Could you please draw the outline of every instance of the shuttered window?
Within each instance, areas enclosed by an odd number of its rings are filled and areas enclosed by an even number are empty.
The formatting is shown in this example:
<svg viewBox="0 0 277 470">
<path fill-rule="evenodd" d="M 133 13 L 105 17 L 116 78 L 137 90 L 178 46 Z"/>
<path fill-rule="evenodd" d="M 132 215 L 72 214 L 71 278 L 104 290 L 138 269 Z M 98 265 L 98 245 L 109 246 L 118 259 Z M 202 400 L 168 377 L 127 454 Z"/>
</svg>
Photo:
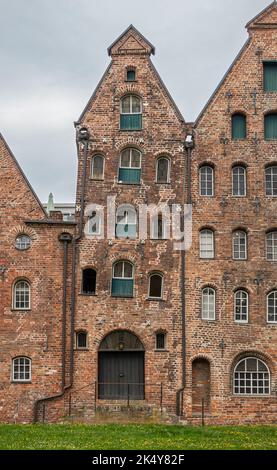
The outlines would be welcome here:
<svg viewBox="0 0 277 470">
<path fill-rule="evenodd" d="M 269 114 L 265 116 L 265 140 L 277 140 L 277 113 L 272 113 L 274 114 Z"/>
<path fill-rule="evenodd" d="M 267 92 L 277 92 L 277 61 L 275 62 L 268 62 L 264 63 L 264 91 Z"/>
<path fill-rule="evenodd" d="M 139 184 L 141 179 L 141 154 L 137 149 L 128 148 L 123 151 L 121 155 L 120 162 L 119 174 L 118 179 L 120 183 L 129 184 Z"/>
<path fill-rule="evenodd" d="M 133 287 L 134 282 L 133 277 L 133 266 L 131 263 L 124 261 L 120 261 L 114 265 L 113 271 L 112 288 L 112 296 L 117 297 L 133 297 Z"/>
<path fill-rule="evenodd" d="M 241 140 L 246 139 L 246 117 L 242 114 L 234 114 L 232 117 L 232 139 L 235 140 Z"/>
<path fill-rule="evenodd" d="M 142 130 L 142 103 L 140 98 L 134 95 L 129 95 L 121 100 L 121 105 L 120 128 L 122 130 Z"/>
</svg>

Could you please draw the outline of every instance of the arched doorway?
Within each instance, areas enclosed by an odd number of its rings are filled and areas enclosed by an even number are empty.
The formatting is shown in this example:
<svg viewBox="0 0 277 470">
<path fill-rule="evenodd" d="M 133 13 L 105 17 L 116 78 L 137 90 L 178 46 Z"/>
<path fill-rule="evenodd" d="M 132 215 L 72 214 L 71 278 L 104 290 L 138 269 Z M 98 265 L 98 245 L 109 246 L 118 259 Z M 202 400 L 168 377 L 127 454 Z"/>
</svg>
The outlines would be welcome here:
<svg viewBox="0 0 277 470">
<path fill-rule="evenodd" d="M 209 412 L 210 406 L 210 365 L 209 361 L 203 358 L 199 358 L 193 361 L 192 368 L 192 411 L 194 415 L 201 415 L 203 403 L 204 403 L 204 409 L 206 413 Z"/>
<path fill-rule="evenodd" d="M 119 400 L 123 399 L 138 400 L 144 400 L 144 349 L 143 345 L 137 336 L 127 331 L 115 331 L 104 338 L 100 345 L 99 351 L 98 374 L 98 398 L 105 400 Z"/>
</svg>

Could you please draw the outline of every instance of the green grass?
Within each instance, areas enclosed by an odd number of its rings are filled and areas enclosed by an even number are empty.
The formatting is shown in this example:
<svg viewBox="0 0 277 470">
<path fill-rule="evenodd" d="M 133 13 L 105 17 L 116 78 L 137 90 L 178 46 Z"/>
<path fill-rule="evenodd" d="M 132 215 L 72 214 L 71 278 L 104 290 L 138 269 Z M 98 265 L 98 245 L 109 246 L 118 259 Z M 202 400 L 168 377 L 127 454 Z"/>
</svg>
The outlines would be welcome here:
<svg viewBox="0 0 277 470">
<path fill-rule="evenodd" d="M 157 425 L 97 425 L 93 426 L 83 425 L 0 425 L 0 450 L 103 450 L 214 450 L 227 449 L 232 450 L 236 449 L 247 450 L 277 450 L 277 426 L 229 427 L 208 427 L 202 428 L 192 427 Z"/>
</svg>

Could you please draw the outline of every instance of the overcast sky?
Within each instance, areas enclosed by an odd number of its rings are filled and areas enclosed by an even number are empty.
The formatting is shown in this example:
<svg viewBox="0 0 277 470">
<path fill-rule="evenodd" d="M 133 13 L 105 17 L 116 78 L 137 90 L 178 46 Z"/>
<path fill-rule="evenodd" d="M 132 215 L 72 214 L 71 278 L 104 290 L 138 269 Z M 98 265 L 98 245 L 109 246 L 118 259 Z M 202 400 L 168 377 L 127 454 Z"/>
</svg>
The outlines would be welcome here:
<svg viewBox="0 0 277 470">
<path fill-rule="evenodd" d="M 0 129 L 34 188 L 43 202 L 47 200 L 48 194 L 52 190 L 56 202 L 70 202 L 75 200 L 76 161 L 75 133 L 73 123 L 80 115 L 109 62 L 107 48 L 131 23 L 157 48 L 153 61 L 187 122 L 195 119 L 247 38 L 245 24 L 271 2 L 267 0 L 146 0 L 131 1 L 127 0 L 0 0 L 0 49 L 1 53 L 0 94 Z"/>
</svg>

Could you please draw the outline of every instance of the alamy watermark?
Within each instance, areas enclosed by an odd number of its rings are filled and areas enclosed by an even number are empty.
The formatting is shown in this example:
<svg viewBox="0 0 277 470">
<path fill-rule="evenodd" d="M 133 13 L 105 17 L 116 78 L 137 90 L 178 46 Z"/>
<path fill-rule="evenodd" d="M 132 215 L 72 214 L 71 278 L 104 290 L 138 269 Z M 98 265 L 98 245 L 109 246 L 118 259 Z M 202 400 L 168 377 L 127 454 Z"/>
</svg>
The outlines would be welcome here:
<svg viewBox="0 0 277 470">
<path fill-rule="evenodd" d="M 116 205 L 116 196 L 108 196 L 106 206 L 94 204 L 89 204 L 85 209 L 84 215 L 86 220 L 84 233 L 87 239 L 107 239 L 112 241 L 121 238 L 137 240 L 144 242 L 149 239 L 156 240 L 172 240 L 174 251 L 187 251 L 191 248 L 192 240 L 192 205 L 186 205 L 161 203 L 157 205 L 153 204 L 140 204 L 136 207 L 130 204 Z"/>
</svg>

